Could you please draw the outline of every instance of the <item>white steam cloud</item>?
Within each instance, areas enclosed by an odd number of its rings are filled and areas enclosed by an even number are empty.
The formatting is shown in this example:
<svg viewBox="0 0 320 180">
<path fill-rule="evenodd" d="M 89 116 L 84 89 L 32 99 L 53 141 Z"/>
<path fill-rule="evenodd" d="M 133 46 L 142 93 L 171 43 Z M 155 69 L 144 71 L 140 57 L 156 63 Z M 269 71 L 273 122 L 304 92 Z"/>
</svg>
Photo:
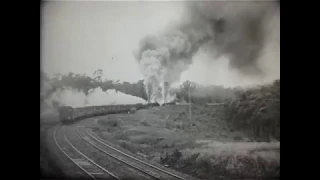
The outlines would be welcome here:
<svg viewBox="0 0 320 180">
<path fill-rule="evenodd" d="M 109 105 L 116 104 L 129 104 L 146 103 L 146 101 L 141 98 L 122 93 L 112 89 L 112 90 L 103 91 L 100 87 L 97 88 L 89 90 L 89 92 L 87 96 L 86 97 L 85 93 L 76 89 L 68 88 L 66 88 L 62 90 L 60 89 L 54 92 L 50 97 L 46 99 L 46 103 L 48 104 L 52 104 L 55 102 L 59 103 L 61 105 L 66 105 L 74 107 L 95 106 Z"/>
<path fill-rule="evenodd" d="M 93 89 L 89 90 L 88 95 L 81 91 L 69 87 L 61 89 L 55 91 L 47 97 L 44 97 L 45 94 L 51 87 L 49 83 L 44 82 L 42 86 L 41 93 L 40 95 L 42 99 L 41 106 L 40 118 L 46 118 L 49 116 L 57 116 L 57 108 L 62 105 L 72 106 L 74 108 L 78 107 L 93 106 L 111 105 L 124 104 L 135 104 L 140 103 L 145 104 L 146 102 L 144 99 L 126 94 L 120 92 L 113 89 L 107 90 L 105 93 L 100 87 Z"/>
</svg>

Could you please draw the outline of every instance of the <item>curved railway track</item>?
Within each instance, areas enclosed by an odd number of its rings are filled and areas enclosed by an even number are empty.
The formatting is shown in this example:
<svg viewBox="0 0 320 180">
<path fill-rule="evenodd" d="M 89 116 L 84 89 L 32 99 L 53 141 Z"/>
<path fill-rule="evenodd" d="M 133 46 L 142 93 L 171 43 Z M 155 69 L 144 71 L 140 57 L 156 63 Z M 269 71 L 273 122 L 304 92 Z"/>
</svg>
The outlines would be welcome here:
<svg viewBox="0 0 320 180">
<path fill-rule="evenodd" d="M 160 180 L 164 179 L 173 180 L 188 180 L 185 178 L 151 164 L 143 161 L 114 147 L 114 145 L 101 139 L 96 135 L 88 131 L 85 127 L 67 126 L 58 126 L 54 132 L 54 140 L 59 149 L 67 156 L 69 160 L 73 162 L 87 177 L 94 179 L 100 178 L 107 179 L 126 179 L 129 175 L 131 179 L 156 179 Z M 59 130 L 58 136 L 59 140 L 57 137 L 57 131 Z"/>
<path fill-rule="evenodd" d="M 71 161 L 83 172 L 89 177 L 93 179 L 101 178 L 106 179 L 120 179 L 112 173 L 107 170 L 96 163 L 85 155 L 72 144 L 67 137 L 63 134 L 64 140 L 63 142 L 63 139 L 59 139 L 60 143 L 58 142 L 57 137 L 57 130 L 62 126 L 58 126 L 54 131 L 54 133 L 53 137 L 55 142 L 57 146 L 66 157 Z"/>
<path fill-rule="evenodd" d="M 153 165 L 143 161 L 130 155 L 126 153 L 121 151 L 109 144 L 108 144 L 98 137 L 89 132 L 88 130 L 83 127 L 78 127 L 75 131 L 77 132 L 78 136 L 91 145 L 102 152 L 115 159 L 127 165 L 153 177 L 156 179 L 182 180 L 186 180 L 186 178 L 177 175 Z"/>
</svg>

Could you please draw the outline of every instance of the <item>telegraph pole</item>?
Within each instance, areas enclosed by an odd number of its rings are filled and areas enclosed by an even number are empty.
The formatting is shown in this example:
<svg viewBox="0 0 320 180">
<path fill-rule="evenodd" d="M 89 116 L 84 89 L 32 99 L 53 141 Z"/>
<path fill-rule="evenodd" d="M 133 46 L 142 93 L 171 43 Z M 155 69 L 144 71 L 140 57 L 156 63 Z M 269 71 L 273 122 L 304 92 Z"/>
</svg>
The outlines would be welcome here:
<svg viewBox="0 0 320 180">
<path fill-rule="evenodd" d="M 188 92 L 189 96 L 189 116 L 190 124 L 192 121 L 191 122 L 192 118 L 191 104 L 190 91 L 191 84 L 190 86 L 189 84 L 189 94 Z"/>
</svg>

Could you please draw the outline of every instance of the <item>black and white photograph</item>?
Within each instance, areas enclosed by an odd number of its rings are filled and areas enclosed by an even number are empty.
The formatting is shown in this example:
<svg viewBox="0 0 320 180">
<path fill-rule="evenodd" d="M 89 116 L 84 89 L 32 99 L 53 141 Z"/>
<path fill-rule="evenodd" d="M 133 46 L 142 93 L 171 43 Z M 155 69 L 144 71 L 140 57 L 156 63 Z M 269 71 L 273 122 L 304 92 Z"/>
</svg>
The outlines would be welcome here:
<svg viewBox="0 0 320 180">
<path fill-rule="evenodd" d="M 280 179 L 280 1 L 270 0 L 198 0 L 171 0 L 131 0 L 127 1 L 113 0 L 45 0 L 40 2 L 40 179 L 171 180 L 269 180 Z"/>
</svg>

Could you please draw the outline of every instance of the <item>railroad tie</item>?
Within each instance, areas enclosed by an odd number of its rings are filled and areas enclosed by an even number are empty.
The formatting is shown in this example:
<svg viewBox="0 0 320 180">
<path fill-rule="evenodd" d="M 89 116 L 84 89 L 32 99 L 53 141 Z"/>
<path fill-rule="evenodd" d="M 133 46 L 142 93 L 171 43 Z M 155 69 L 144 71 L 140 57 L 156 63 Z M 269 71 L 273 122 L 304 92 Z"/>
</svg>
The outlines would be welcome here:
<svg viewBox="0 0 320 180">
<path fill-rule="evenodd" d="M 92 164 L 85 160 L 79 160 L 75 162 L 78 164 L 84 166 L 92 166 Z"/>
<path fill-rule="evenodd" d="M 96 175 L 100 175 L 101 173 L 101 175 L 106 173 L 100 172 L 92 172 L 89 174 Z"/>
</svg>

